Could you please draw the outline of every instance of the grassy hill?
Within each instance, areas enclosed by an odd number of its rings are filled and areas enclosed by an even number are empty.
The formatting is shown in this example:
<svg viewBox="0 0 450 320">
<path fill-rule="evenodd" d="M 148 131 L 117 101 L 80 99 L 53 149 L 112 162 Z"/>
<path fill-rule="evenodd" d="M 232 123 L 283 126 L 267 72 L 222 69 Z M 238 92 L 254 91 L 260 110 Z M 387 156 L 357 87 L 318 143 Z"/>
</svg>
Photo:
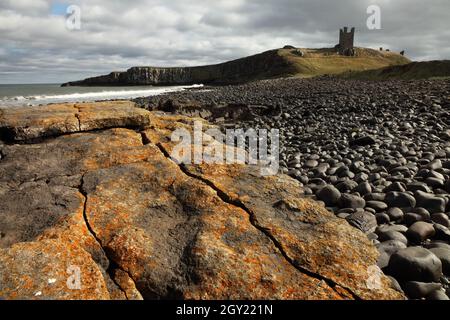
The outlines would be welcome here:
<svg viewBox="0 0 450 320">
<path fill-rule="evenodd" d="M 364 48 L 355 48 L 355 56 L 351 57 L 342 56 L 336 53 L 333 48 L 325 48 L 323 49 L 282 49 L 278 50 L 278 54 L 286 60 L 293 68 L 293 72 L 292 76 L 301 77 L 311 77 L 323 75 L 337 75 L 347 73 L 359 72 L 378 69 L 391 66 L 405 65 L 411 62 L 409 59 L 397 53 L 376 50 Z M 299 50 L 303 53 L 303 57 L 298 54 Z"/>
<path fill-rule="evenodd" d="M 345 78 L 369 80 L 404 79 L 402 80 L 425 79 L 450 79 L 450 60 L 443 60 L 439 61 L 414 62 L 404 65 L 391 66 L 375 70 L 362 71 L 356 72 L 349 72 L 341 75 Z"/>
<path fill-rule="evenodd" d="M 359 79 L 417 79 L 443 77 L 450 77 L 450 61 L 412 62 L 407 58 L 398 53 L 364 48 L 355 48 L 355 56 L 348 57 L 339 55 L 334 48 L 313 49 L 287 48 L 271 50 L 258 54 L 231 61 L 213 65 L 188 67 L 155 67 L 149 66 L 133 67 L 127 70 L 67 83 L 61 86 L 91 86 L 156 85 L 188 85 L 192 84 L 221 85 L 238 84 L 258 80 L 285 77 L 298 77 L 307 78 L 325 75 L 331 75 L 344 78 Z"/>
</svg>

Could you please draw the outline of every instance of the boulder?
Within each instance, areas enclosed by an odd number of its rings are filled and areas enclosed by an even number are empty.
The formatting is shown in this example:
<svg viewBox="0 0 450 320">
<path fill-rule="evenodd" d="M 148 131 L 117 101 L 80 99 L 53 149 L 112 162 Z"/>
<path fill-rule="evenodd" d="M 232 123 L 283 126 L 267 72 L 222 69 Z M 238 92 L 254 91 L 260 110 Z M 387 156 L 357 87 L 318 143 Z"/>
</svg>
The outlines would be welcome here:
<svg viewBox="0 0 450 320">
<path fill-rule="evenodd" d="M 377 226 L 377 222 L 376 217 L 372 213 L 366 212 L 362 211 L 364 212 L 356 212 L 352 214 L 346 218 L 349 224 L 367 234 L 375 231 L 375 230 Z"/>
<path fill-rule="evenodd" d="M 382 242 L 391 240 L 395 240 L 401 242 L 405 244 L 405 247 L 408 243 L 408 241 L 406 237 L 401 233 L 397 231 L 388 230 L 386 231 L 378 232 L 378 239 Z"/>
<path fill-rule="evenodd" d="M 384 211 L 389 208 L 388 207 L 385 202 L 379 201 L 367 201 L 366 203 L 366 207 L 374 209 L 376 212 L 380 212 Z"/>
<path fill-rule="evenodd" d="M 403 211 L 400 208 L 394 207 L 388 209 L 387 213 L 391 221 L 393 221 L 398 222 L 403 220 L 404 215 Z"/>
<path fill-rule="evenodd" d="M 430 251 L 421 247 L 410 247 L 398 251 L 391 256 L 388 267 L 389 273 L 397 279 L 405 281 L 437 282 L 439 281 L 442 274 L 442 264 L 438 257 L 437 257 Z"/>
<path fill-rule="evenodd" d="M 386 194 L 385 201 L 388 205 L 390 207 L 398 207 L 402 208 L 411 207 L 415 207 L 416 205 L 416 201 L 414 197 L 408 193 L 404 192 L 397 192 L 393 191 Z"/>
<path fill-rule="evenodd" d="M 418 244 L 434 236 L 435 234 L 435 230 L 432 224 L 421 221 L 419 221 L 410 226 L 406 234 L 406 235 L 413 243 L 417 243 Z"/>
<path fill-rule="evenodd" d="M 450 249 L 442 247 L 437 247 L 433 248 L 428 249 L 434 254 L 441 260 L 443 272 L 446 276 L 450 276 Z"/>
<path fill-rule="evenodd" d="M 450 228 L 450 221 L 449 216 L 443 213 L 436 213 L 431 216 L 431 220 L 436 223 L 448 228 L 449 226 Z"/>
<path fill-rule="evenodd" d="M 356 195 L 348 194 L 342 194 L 339 200 L 339 206 L 342 208 L 354 208 L 352 209 L 364 208 L 366 204 L 366 201 L 362 198 Z"/>
<path fill-rule="evenodd" d="M 432 292 L 425 298 L 428 300 L 439 300 L 446 301 L 450 300 L 450 299 L 446 293 L 442 290 L 436 290 Z"/>
<path fill-rule="evenodd" d="M 316 194 L 317 199 L 322 201 L 324 202 L 326 206 L 332 206 L 336 205 L 341 196 L 341 195 L 340 191 L 333 186 L 331 185 L 327 185 L 319 190 Z"/>
<path fill-rule="evenodd" d="M 415 194 L 415 198 L 417 201 L 417 206 L 420 207 L 427 209 L 430 213 L 440 213 L 445 212 L 445 201 L 443 198 L 437 197 L 432 194 L 421 191 L 416 191 Z"/>
<path fill-rule="evenodd" d="M 409 297 L 413 299 L 417 299 L 424 298 L 430 295 L 432 292 L 437 291 L 442 289 L 442 284 L 438 283 L 428 283 L 413 281 L 409 281 L 405 283 L 404 283 L 402 287 L 404 291 L 408 296 Z"/>
<path fill-rule="evenodd" d="M 433 237 L 437 240 L 440 240 L 448 242 L 450 242 L 450 229 L 439 224 L 434 224 L 435 233 L 435 237 Z"/>
</svg>

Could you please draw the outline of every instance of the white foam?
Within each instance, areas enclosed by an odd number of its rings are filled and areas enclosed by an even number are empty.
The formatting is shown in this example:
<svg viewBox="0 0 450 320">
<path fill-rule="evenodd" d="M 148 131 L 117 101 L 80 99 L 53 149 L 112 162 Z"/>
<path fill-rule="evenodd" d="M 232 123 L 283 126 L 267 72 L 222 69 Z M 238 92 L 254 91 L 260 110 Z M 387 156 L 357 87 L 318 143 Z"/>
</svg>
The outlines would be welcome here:
<svg viewBox="0 0 450 320">
<path fill-rule="evenodd" d="M 147 89 L 125 89 L 111 90 L 95 92 L 75 93 L 65 94 L 45 95 L 23 96 L 9 97 L 3 100 L 0 100 L 5 106 L 30 105 L 51 103 L 72 102 L 78 102 L 99 100 L 122 99 L 130 99 L 139 97 L 152 96 L 173 92 L 182 91 L 186 89 L 203 87 L 203 85 L 194 85 L 190 86 L 182 86 L 160 87 L 150 87 Z"/>
</svg>

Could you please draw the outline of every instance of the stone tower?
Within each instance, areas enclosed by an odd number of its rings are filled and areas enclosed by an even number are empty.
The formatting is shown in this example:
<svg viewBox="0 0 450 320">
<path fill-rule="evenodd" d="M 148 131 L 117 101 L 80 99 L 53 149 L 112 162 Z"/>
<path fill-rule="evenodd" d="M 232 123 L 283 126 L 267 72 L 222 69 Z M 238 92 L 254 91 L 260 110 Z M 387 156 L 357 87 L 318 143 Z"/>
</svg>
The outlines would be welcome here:
<svg viewBox="0 0 450 320">
<path fill-rule="evenodd" d="M 354 54 L 354 42 L 355 28 L 353 27 L 349 33 L 348 31 L 348 27 L 344 27 L 343 29 L 340 29 L 339 43 L 337 47 L 339 54 L 349 56 L 353 56 Z"/>
</svg>

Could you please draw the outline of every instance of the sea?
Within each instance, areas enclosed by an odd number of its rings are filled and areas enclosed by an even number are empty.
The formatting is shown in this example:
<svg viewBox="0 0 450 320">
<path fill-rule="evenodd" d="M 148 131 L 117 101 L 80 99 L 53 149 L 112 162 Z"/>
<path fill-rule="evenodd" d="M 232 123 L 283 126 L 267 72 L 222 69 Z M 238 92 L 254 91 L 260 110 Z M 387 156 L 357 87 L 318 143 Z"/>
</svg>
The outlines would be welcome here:
<svg viewBox="0 0 450 320">
<path fill-rule="evenodd" d="M 173 92 L 182 91 L 191 88 L 195 88 L 202 87 L 202 85 L 182 86 L 164 86 L 166 87 L 150 86 L 96 87 L 61 87 L 60 84 L 0 84 L 0 108 L 5 108 L 23 106 L 32 106 L 43 105 L 51 103 L 78 102 L 85 102 L 120 99 L 129 99 L 152 96 Z"/>
</svg>

